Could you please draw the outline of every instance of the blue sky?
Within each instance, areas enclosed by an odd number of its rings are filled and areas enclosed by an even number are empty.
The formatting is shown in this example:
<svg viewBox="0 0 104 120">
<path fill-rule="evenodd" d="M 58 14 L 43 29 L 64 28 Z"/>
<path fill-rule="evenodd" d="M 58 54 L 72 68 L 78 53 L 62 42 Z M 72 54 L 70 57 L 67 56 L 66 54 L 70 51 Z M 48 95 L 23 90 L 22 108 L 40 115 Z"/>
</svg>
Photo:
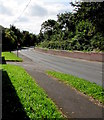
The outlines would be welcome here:
<svg viewBox="0 0 104 120">
<path fill-rule="evenodd" d="M 9 27 L 11 23 L 12 24 L 13 24 L 22 30 L 27 30 L 33 33 L 34 33 L 38 34 L 40 30 L 41 26 L 41 24 L 45 21 L 49 19 L 52 19 L 57 20 L 57 15 L 58 13 L 62 13 L 66 11 L 69 12 L 71 12 L 73 9 L 71 5 L 69 3 L 73 1 L 73 0 L 41 0 L 32 0 L 27 8 L 24 12 L 23 11 L 23 10 L 27 4 L 28 4 L 30 0 L 0 0 L 0 24 L 4 26 L 5 27 Z M 19 17 L 19 19 L 16 18 L 21 15 L 21 17 Z M 23 12 L 23 14 L 21 14 L 22 12 Z"/>
</svg>

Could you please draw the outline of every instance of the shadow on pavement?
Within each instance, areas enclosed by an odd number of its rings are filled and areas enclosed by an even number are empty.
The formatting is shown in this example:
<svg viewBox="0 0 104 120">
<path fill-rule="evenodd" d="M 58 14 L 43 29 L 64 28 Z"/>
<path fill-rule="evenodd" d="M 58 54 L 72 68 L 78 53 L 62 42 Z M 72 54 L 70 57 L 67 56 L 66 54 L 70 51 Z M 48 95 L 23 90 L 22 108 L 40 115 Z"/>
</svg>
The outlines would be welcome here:
<svg viewBox="0 0 104 120">
<path fill-rule="evenodd" d="M 15 119 L 20 120 L 30 120 L 28 116 L 26 114 L 26 112 L 25 112 L 23 107 L 22 104 L 21 104 L 16 92 L 14 87 L 11 82 L 6 71 L 2 71 L 2 120 L 17 120 Z"/>
<path fill-rule="evenodd" d="M 6 64 L 5 57 L 2 57 L 2 64 Z"/>
</svg>

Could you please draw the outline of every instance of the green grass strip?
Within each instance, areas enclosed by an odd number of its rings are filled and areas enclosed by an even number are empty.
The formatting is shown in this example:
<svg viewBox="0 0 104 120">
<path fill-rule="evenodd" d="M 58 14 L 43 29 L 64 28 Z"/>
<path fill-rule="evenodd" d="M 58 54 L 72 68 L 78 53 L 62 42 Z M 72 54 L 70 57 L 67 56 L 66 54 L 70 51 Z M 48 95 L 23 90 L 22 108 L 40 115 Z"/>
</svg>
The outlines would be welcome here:
<svg viewBox="0 0 104 120">
<path fill-rule="evenodd" d="M 10 52 L 2 52 L 2 57 L 5 57 L 5 60 L 8 61 L 13 61 L 22 62 L 22 59 L 16 56 L 14 53 Z"/>
<path fill-rule="evenodd" d="M 95 99 L 103 103 L 104 103 L 104 89 L 100 86 L 94 83 L 92 83 L 88 81 L 81 78 L 79 78 L 75 76 L 68 74 L 66 74 L 54 71 L 47 71 L 47 74 L 52 76 L 53 77 L 54 77 L 67 84 L 75 88 L 83 93 L 93 97 Z"/>
<path fill-rule="evenodd" d="M 35 120 L 35 118 L 63 118 L 62 114 L 59 112 L 56 106 L 52 101 L 47 95 L 42 88 L 40 88 L 28 73 L 21 67 L 7 64 L 8 65 L 3 65 L 2 68 L 3 66 L 3 71 L 6 71 L 9 77 L 11 82 L 15 89 L 18 97 L 19 97 L 20 101 L 23 106 L 23 107 L 30 119 Z M 3 82 L 5 80 L 4 78 Z M 9 109 L 8 107 L 7 109 Z"/>
</svg>

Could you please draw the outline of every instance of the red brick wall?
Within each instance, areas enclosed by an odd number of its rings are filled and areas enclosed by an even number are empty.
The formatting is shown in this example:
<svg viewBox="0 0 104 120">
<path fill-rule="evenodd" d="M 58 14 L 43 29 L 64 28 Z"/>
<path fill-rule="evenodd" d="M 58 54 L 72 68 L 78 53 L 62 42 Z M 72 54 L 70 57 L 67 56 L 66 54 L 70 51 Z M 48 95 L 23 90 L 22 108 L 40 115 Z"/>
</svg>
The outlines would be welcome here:
<svg viewBox="0 0 104 120">
<path fill-rule="evenodd" d="M 104 53 L 98 53 L 92 52 L 88 53 L 80 52 L 70 52 L 63 50 L 48 50 L 40 48 L 35 48 L 36 51 L 38 51 L 51 54 L 63 56 L 68 57 L 74 58 L 87 60 L 92 61 L 104 62 Z"/>
</svg>

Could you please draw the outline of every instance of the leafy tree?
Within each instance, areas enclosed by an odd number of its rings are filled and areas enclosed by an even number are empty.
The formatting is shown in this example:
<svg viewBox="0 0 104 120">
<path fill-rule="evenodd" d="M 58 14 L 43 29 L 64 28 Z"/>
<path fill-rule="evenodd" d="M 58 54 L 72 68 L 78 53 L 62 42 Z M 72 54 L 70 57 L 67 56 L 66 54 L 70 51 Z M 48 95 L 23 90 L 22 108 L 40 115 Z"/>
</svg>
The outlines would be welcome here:
<svg viewBox="0 0 104 120">
<path fill-rule="evenodd" d="M 104 51 L 104 38 L 103 34 L 102 34 L 99 32 L 97 33 L 92 37 L 91 42 L 91 46 L 93 50 L 102 51 Z"/>
<path fill-rule="evenodd" d="M 10 28 L 4 28 L 2 32 L 2 39 L 3 43 L 2 41 L 3 45 L 3 47 L 2 47 L 4 52 L 4 50 L 10 50 L 17 49 L 17 45 L 19 48 L 20 46 L 18 46 L 18 42 L 21 46 L 21 47 L 24 46 L 33 46 L 37 44 L 38 43 L 37 36 L 34 34 L 30 33 L 27 31 L 20 31 L 19 29 L 12 25 L 10 25 Z"/>
<path fill-rule="evenodd" d="M 59 24 L 60 29 L 65 29 L 67 31 L 74 31 L 75 30 L 75 26 L 73 17 L 74 17 L 72 13 L 68 12 L 70 13 L 65 12 L 67 13 L 63 13 L 56 15 L 58 16 L 58 20 L 57 21 Z"/>
<path fill-rule="evenodd" d="M 22 37 L 23 39 L 23 34 L 21 33 L 19 29 L 12 25 L 10 25 L 10 31 L 11 29 L 14 33 L 16 37 L 17 36 L 16 44 L 18 45 L 18 43 L 21 44 L 23 43 Z"/>
<path fill-rule="evenodd" d="M 2 43 L 3 45 L 3 49 L 9 50 L 8 49 L 11 51 L 15 46 L 15 40 L 17 40 L 17 35 L 16 37 L 13 31 L 9 29 L 5 29 L 5 31 L 3 31 L 3 39 Z"/>
<path fill-rule="evenodd" d="M 41 26 L 41 32 L 44 33 L 48 31 L 51 33 L 52 33 L 52 29 L 53 30 L 56 23 L 56 21 L 54 20 L 49 19 L 48 21 L 43 22 L 43 24 Z"/>
<path fill-rule="evenodd" d="M 23 45 L 26 46 L 30 46 L 30 41 L 31 37 L 28 31 L 23 31 Z"/>
<path fill-rule="evenodd" d="M 50 40 L 51 35 L 52 35 L 56 32 L 54 31 L 55 29 L 54 28 L 56 27 L 56 23 L 58 23 L 54 20 L 48 19 L 50 20 L 48 20 L 44 22 L 43 23 L 41 26 L 40 34 L 43 34 L 44 36 L 45 41 L 46 40 Z"/>
<path fill-rule="evenodd" d="M 95 33 L 95 26 L 91 25 L 93 24 L 87 20 L 86 21 L 82 20 L 81 23 L 80 21 L 76 27 L 76 34 L 72 40 L 75 41 L 76 41 L 76 45 L 74 46 L 77 46 L 73 49 L 80 50 L 87 50 L 91 49 L 90 39 L 92 38 Z"/>
<path fill-rule="evenodd" d="M 30 46 L 33 46 L 38 44 L 38 40 L 36 35 L 34 34 L 30 34 L 31 39 L 30 40 Z"/>
<path fill-rule="evenodd" d="M 96 25 L 96 30 L 104 33 L 104 9 L 103 5 L 104 7 L 104 2 L 76 2 L 74 5 L 71 1 L 71 5 L 75 8 L 76 13 L 75 14 L 76 21 L 78 24 L 79 21 L 88 19 L 90 21 L 94 24 L 95 27 Z"/>
</svg>

